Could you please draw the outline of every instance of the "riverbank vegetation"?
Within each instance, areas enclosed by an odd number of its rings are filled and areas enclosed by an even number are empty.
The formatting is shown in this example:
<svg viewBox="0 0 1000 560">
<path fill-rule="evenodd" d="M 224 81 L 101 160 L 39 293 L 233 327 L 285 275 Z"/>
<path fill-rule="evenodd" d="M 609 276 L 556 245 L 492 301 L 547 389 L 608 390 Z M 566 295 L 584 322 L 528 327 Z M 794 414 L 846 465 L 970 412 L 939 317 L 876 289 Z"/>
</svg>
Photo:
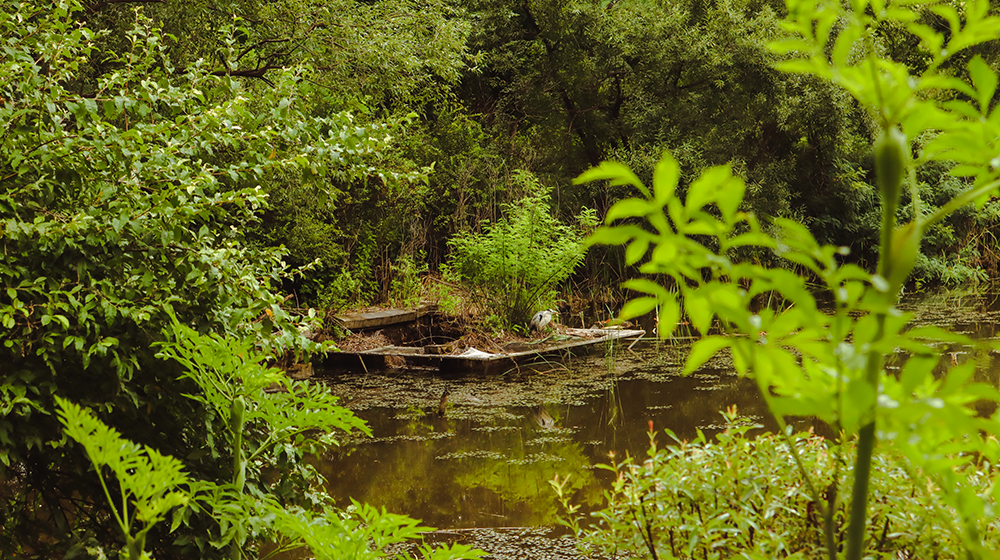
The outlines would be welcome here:
<svg viewBox="0 0 1000 560">
<path fill-rule="evenodd" d="M 895 306 L 917 263 L 922 240 L 956 210 L 973 204 L 980 208 L 998 194 L 1000 171 L 994 164 L 999 132 L 994 104 L 999 75 L 980 55 L 963 60 L 965 71 L 957 75 L 949 64 L 963 52 L 1000 34 L 1000 17 L 990 15 L 988 2 L 973 3 L 961 14 L 949 5 L 928 8 L 949 22 L 948 34 L 927 25 L 923 6 L 856 2 L 849 6 L 790 0 L 785 26 L 793 36 L 771 43 L 771 48 L 788 56 L 779 66 L 786 71 L 816 77 L 844 89 L 869 113 L 878 130 L 873 145 L 876 187 L 881 204 L 878 263 L 874 273 L 844 259 L 846 247 L 821 243 L 800 222 L 773 218 L 771 232 L 764 229 L 756 215 L 740 210 L 749 186 L 726 165 L 707 169 L 678 197 L 682 168 L 667 151 L 657 165 L 649 188 L 623 164 L 606 162 L 579 176 L 578 182 L 605 180 L 633 187 L 637 196 L 617 202 L 591 242 L 628 246 L 645 277 L 625 283 L 643 296 L 629 301 L 620 314 L 625 319 L 659 309 L 661 336 L 668 337 L 682 315 L 703 335 L 692 346 L 684 371 L 693 372 L 723 348 L 731 353 L 736 371 L 753 377 L 787 441 L 784 450 L 794 464 L 818 518 L 813 544 L 800 543 L 798 534 L 769 543 L 739 543 L 765 557 L 780 554 L 858 559 L 874 554 L 990 558 L 996 543 L 990 541 L 998 447 L 997 385 L 974 380 L 975 363 L 939 369 L 942 344 L 976 345 L 969 337 L 938 327 L 911 327 L 911 316 Z M 890 542 L 877 536 L 876 482 L 891 463 L 928 494 L 926 521 L 942 533 L 943 552 L 921 542 L 924 528 Z M 664 506 L 644 479 L 618 489 L 633 506 L 630 527 L 643 533 L 652 559 L 677 553 L 662 529 L 654 540 L 651 527 L 662 525 L 661 514 L 641 511 L 643 499 Z M 875 39 L 886 25 L 899 24 L 915 37 L 928 58 L 918 72 L 877 47 Z M 936 205 L 923 204 L 917 179 L 922 168 L 944 165 L 970 185 Z M 836 435 L 829 445 L 818 443 L 799 450 L 784 422 L 795 415 L 817 418 Z M 850 487 L 823 478 L 828 468 L 815 467 L 817 456 L 835 455 L 835 467 L 850 471 Z M 794 266 L 738 258 L 744 249 L 767 250 Z M 834 310 L 821 312 L 816 295 L 833 298 Z M 779 306 L 755 306 L 754 299 L 764 296 Z M 732 544 L 723 544 L 716 557 L 724 557 Z M 898 211 L 908 193 L 909 213 Z M 889 372 L 888 363 L 899 363 L 898 374 Z M 652 462 L 666 461 L 654 448 Z M 748 525 L 725 529 L 749 533 Z M 641 521 L 633 508 L 640 501 Z"/>
<path fill-rule="evenodd" d="M 330 348 L 305 337 L 328 310 L 413 297 L 423 272 L 451 273 L 505 329 L 557 300 L 561 281 L 596 295 L 618 284 L 647 295 L 625 306 L 625 317 L 658 310 L 664 337 L 683 314 L 701 334 L 717 323 L 742 337 L 706 337 L 691 350 L 690 369 L 728 347 L 740 372 L 754 375 L 776 415 L 812 414 L 858 442 L 846 550 L 858 558 L 865 543 L 867 475 L 890 428 L 906 434 L 901 452 L 960 514 L 961 546 L 978 554 L 976 516 L 986 504 L 956 478 L 973 455 L 994 461 L 993 421 L 969 415 L 966 403 L 996 397 L 995 388 L 968 383 L 969 367 L 935 378 L 936 340 L 966 340 L 934 328 L 910 331 L 892 303 L 903 286 L 986 281 L 998 272 L 996 184 L 998 22 L 987 2 L 833 4 L 760 0 L 609 1 L 407 0 L 309 2 L 86 2 L 63 0 L 45 6 L 8 0 L 0 14 L 0 236 L 0 325 L 2 329 L 0 548 L 18 557 L 242 557 L 270 539 L 337 557 L 341 543 L 363 557 L 394 538 L 419 533 L 411 521 L 358 505 L 347 514 L 331 509 L 303 455 L 365 427 L 314 388 L 285 382 L 268 366 L 275 357 L 298 359 Z M 884 374 L 882 357 L 901 347 L 912 355 L 898 378 Z M 834 315 L 817 312 L 816 287 L 837 301 Z M 473 550 L 427 548 L 427 557 L 472 557 Z M 770 294 L 792 306 L 779 313 L 753 300 Z M 585 252 L 581 240 L 598 220 L 606 221 Z M 828 520 L 841 510 L 813 497 Z M 135 473 L 146 472 L 158 483 L 144 488 Z M 281 397 L 262 392 L 277 382 Z"/>
<path fill-rule="evenodd" d="M 844 466 L 854 461 L 856 449 L 852 441 L 844 447 L 814 433 L 746 435 L 755 426 L 737 422 L 736 410 L 728 410 L 726 431 L 712 439 L 701 434 L 692 441 L 681 441 L 669 431 L 650 432 L 649 456 L 623 459 L 603 466 L 615 475 L 605 508 L 595 513 L 596 525 L 578 516 L 569 516 L 565 522 L 595 550 L 611 558 L 829 558 L 825 545 L 828 531 L 838 543 L 846 537 L 851 499 L 838 499 L 837 490 L 852 486 L 854 471 Z M 965 515 L 942 498 L 941 489 L 926 484 L 912 464 L 890 444 L 887 451 L 875 456 L 869 493 L 872 532 L 866 546 L 866 558 L 957 558 L 968 547 Z M 997 465 L 984 459 L 970 461 L 957 470 L 967 492 L 983 495 L 991 493 Z M 975 520 L 982 550 L 997 550 L 997 517 L 987 515 Z M 556 479 L 555 485 L 568 512 L 576 512 L 565 479 Z M 807 482 L 800 476 L 802 471 L 810 473 Z"/>
</svg>

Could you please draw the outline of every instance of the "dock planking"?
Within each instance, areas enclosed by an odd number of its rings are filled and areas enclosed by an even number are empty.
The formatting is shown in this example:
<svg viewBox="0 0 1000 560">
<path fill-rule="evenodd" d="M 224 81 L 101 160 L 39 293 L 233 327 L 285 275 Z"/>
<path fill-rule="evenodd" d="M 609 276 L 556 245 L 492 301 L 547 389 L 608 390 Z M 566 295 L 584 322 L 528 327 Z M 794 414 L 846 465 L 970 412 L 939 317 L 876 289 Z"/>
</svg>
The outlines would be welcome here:
<svg viewBox="0 0 1000 560">
<path fill-rule="evenodd" d="M 437 310 L 437 304 L 427 304 L 413 309 L 394 309 L 356 313 L 346 313 L 334 316 L 343 328 L 350 330 L 359 330 L 385 327 L 414 321 L 427 314 Z"/>
</svg>

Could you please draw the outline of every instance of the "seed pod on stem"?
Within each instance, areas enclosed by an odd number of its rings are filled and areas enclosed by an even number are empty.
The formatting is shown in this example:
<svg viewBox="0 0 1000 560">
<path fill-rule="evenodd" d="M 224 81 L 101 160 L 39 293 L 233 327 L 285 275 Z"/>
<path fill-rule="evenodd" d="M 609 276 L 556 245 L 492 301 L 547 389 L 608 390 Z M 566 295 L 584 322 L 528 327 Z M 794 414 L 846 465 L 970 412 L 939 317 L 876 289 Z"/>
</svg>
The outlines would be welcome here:
<svg viewBox="0 0 1000 560">
<path fill-rule="evenodd" d="M 892 126 L 881 131 L 874 145 L 876 181 L 882 200 L 884 213 L 894 216 L 901 195 L 903 182 L 907 172 L 907 163 L 909 147 L 906 135 L 896 127 Z"/>
</svg>

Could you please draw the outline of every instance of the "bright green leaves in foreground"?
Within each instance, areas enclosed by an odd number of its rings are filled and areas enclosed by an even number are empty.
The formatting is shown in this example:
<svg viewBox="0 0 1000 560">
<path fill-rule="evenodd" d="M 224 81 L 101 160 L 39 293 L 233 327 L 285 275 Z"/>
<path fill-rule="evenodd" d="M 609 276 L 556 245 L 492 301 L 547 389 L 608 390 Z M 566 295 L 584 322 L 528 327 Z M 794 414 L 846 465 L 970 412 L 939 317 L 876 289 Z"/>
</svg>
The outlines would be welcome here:
<svg viewBox="0 0 1000 560">
<path fill-rule="evenodd" d="M 630 264 L 640 261 L 649 254 L 649 258 L 639 266 L 642 273 L 669 276 L 679 285 L 701 280 L 703 267 L 712 267 L 725 275 L 738 273 L 739 267 L 727 258 L 729 250 L 746 245 L 775 246 L 774 240 L 762 234 L 759 225 L 752 215 L 737 211 L 745 189 L 744 183 L 725 167 L 713 168 L 692 184 L 684 201 L 674 196 L 680 176 L 677 162 L 666 152 L 656 167 L 652 192 L 644 187 L 630 170 L 618 164 L 607 163 L 580 176 L 578 182 L 606 179 L 616 184 L 631 184 L 645 194 L 645 198 L 627 198 L 616 203 L 608 212 L 608 226 L 601 228 L 589 238 L 588 243 L 624 244 Z M 684 309 L 699 332 L 708 333 L 716 314 L 713 303 L 739 314 L 741 297 L 726 286 L 710 283 L 685 295 Z M 632 280 L 626 286 L 648 295 L 628 304 L 621 315 L 621 319 L 629 319 L 646 313 L 660 305 L 660 335 L 665 338 L 672 333 L 679 315 L 674 294 L 658 284 L 647 280 Z M 714 251 L 693 236 L 711 236 L 718 251 Z M 636 224 L 637 219 L 647 221 L 655 231 L 650 231 Z M 713 213 L 708 207 L 721 209 Z"/>
<path fill-rule="evenodd" d="M 430 529 L 409 518 L 355 503 L 347 512 L 337 510 L 323 492 L 313 494 L 314 510 L 286 506 L 272 486 L 281 486 L 288 475 L 279 456 L 294 451 L 322 452 L 338 431 L 371 433 L 363 422 L 335 403 L 336 399 L 323 386 L 295 383 L 263 364 L 266 357 L 249 342 L 202 335 L 175 323 L 172 334 L 176 341 L 161 344 L 161 356 L 182 363 L 187 369 L 187 377 L 196 382 L 203 392 L 190 396 L 214 409 L 217 415 L 227 421 L 216 436 L 226 437 L 234 448 L 234 474 L 229 485 L 188 478 L 179 460 L 128 440 L 76 404 L 58 397 L 60 419 L 68 436 L 83 445 L 99 479 L 113 516 L 126 542 L 130 560 L 149 558 L 145 544 L 146 533 L 172 513 L 171 533 L 188 520 L 192 510 L 203 510 L 219 523 L 220 534 L 210 546 L 229 549 L 233 560 L 243 557 L 242 546 L 251 537 L 268 539 L 287 551 L 305 546 L 318 558 L 383 558 L 383 547 L 418 538 Z M 420 556 L 429 559 L 475 559 L 483 554 L 461 545 L 440 547 L 420 546 Z M 248 464 L 258 473 L 265 468 L 276 468 L 269 481 L 245 490 Z M 272 383 L 279 391 L 263 392 Z M 105 468 L 114 476 L 107 478 Z"/>
<path fill-rule="evenodd" d="M 173 457 L 161 455 L 154 449 L 126 440 L 115 430 L 94 417 L 92 413 L 67 400 L 57 397 L 60 419 L 67 436 L 83 445 L 100 481 L 115 521 L 126 541 L 130 560 L 150 557 L 145 554 L 145 535 L 156 524 L 166 519 L 167 514 L 175 508 L 186 505 L 191 500 L 186 488 L 189 482 L 180 462 Z M 104 466 L 115 476 L 109 479 L 104 476 Z M 121 491 L 115 492 L 117 486 Z"/>
<path fill-rule="evenodd" d="M 652 189 L 636 186 L 644 196 L 623 201 L 610 210 L 608 223 L 589 239 L 594 243 L 627 244 L 627 252 L 643 257 L 640 269 L 651 277 L 628 281 L 625 286 L 642 294 L 623 308 L 623 319 L 659 309 L 659 336 L 668 337 L 682 312 L 703 336 L 693 345 L 684 371 L 691 373 L 716 354 L 727 349 L 738 372 L 754 377 L 772 412 L 781 420 L 788 415 L 817 417 L 846 438 L 830 448 L 835 454 L 866 426 L 877 421 L 879 439 L 887 440 L 909 474 L 936 489 L 928 499 L 941 510 L 928 513 L 952 520 L 941 529 L 951 531 L 950 539 L 971 551 L 979 550 L 978 538 L 993 518 L 983 516 L 993 498 L 968 491 L 962 479 L 978 459 L 997 463 L 1000 452 L 988 434 L 999 433 L 1000 421 L 978 416 L 970 404 L 979 401 L 1000 401 L 998 389 L 972 379 L 973 365 L 942 369 L 939 349 L 942 344 L 975 345 L 969 338 L 932 327 L 908 329 L 910 315 L 892 308 L 895 293 L 885 279 L 853 265 L 839 265 L 840 248 L 818 244 L 806 228 L 789 220 L 774 220 L 772 233 L 764 233 L 754 218 L 737 210 L 743 191 L 742 182 L 723 167 L 708 170 L 688 185 L 685 199 L 660 194 L 678 192 L 679 175 L 669 154 L 663 155 Z M 581 176 L 580 180 L 601 179 L 629 183 L 633 176 L 619 165 L 605 165 Z M 772 266 L 736 259 L 736 248 L 767 249 L 780 259 Z M 899 377 L 881 375 L 871 382 L 872 355 L 902 365 Z M 825 516 L 835 515 L 842 498 L 835 487 L 832 500 L 818 494 L 811 496 Z M 818 294 L 829 295 L 832 306 L 819 307 Z M 826 488 L 813 480 L 812 488 Z M 811 478 L 807 469 L 799 474 Z"/>
<path fill-rule="evenodd" d="M 384 547 L 407 540 L 420 538 L 422 534 L 433 529 L 420 526 L 417 521 L 404 516 L 391 514 L 368 505 L 352 501 L 352 505 L 346 514 L 328 513 L 321 517 L 313 517 L 301 511 L 275 511 L 275 524 L 281 530 L 302 540 L 306 544 L 318 560 L 336 560 L 347 558 L 362 560 L 385 558 Z M 419 546 L 417 556 L 426 560 L 456 560 L 465 559 L 474 560 L 486 554 L 457 542 L 447 546 L 433 547 L 426 544 Z"/>
<path fill-rule="evenodd" d="M 627 259 L 651 278 L 631 280 L 625 286 L 643 295 L 623 307 L 624 320 L 658 309 L 660 337 L 669 336 L 682 312 L 704 337 L 693 345 L 685 371 L 691 373 L 720 351 L 729 350 L 737 371 L 754 377 L 772 412 L 782 421 L 785 416 L 815 416 L 844 437 L 839 447 L 859 435 L 847 557 L 859 557 L 863 548 L 868 478 L 875 441 L 889 439 L 910 473 L 936 489 L 932 500 L 952 522 L 943 526 L 966 551 L 979 554 L 991 498 L 971 493 L 961 481 L 977 456 L 994 464 L 1000 456 L 989 435 L 1000 430 L 996 418 L 980 418 L 970 404 L 979 400 L 1000 401 L 997 388 L 972 381 L 973 366 L 940 369 L 940 344 L 974 345 L 968 338 L 932 328 L 907 330 L 910 316 L 892 307 L 913 266 L 925 226 L 944 217 L 941 211 L 924 218 L 913 191 L 915 219 L 896 229 L 895 213 L 906 177 L 913 178 L 913 167 L 940 156 L 938 151 L 910 160 L 907 140 L 934 127 L 937 141 L 971 126 L 969 111 L 893 87 L 900 79 L 898 66 L 871 57 L 876 73 L 864 73 L 839 57 L 840 41 L 861 41 L 870 21 L 861 13 L 854 21 L 864 33 L 849 26 L 839 34 L 832 63 L 815 53 L 788 68 L 830 77 L 827 69 L 834 65 L 837 77 L 860 101 L 872 104 L 884 124 L 876 155 L 884 214 L 879 275 L 837 261 L 845 249 L 820 245 L 806 228 L 790 220 L 775 219 L 766 234 L 753 216 L 739 211 L 745 188 L 726 166 L 707 169 L 687 186 L 684 200 L 679 197 L 681 177 L 676 161 L 666 152 L 657 166 L 651 189 L 639 183 L 634 173 L 620 164 L 606 163 L 580 176 L 579 181 L 607 180 L 613 184 L 633 186 L 641 196 L 622 200 L 609 210 L 606 224 L 589 239 L 591 243 L 626 245 Z M 941 209 L 954 209 L 995 190 L 997 171 L 992 159 L 973 156 L 977 149 L 974 144 L 954 161 L 977 163 L 976 184 Z M 812 496 L 826 519 L 827 551 L 832 559 L 841 545 L 833 517 L 841 498 L 834 487 L 832 496 Z M 791 14 L 811 23 L 800 30 L 825 46 L 825 35 L 838 17 L 818 9 L 808 17 L 796 10 Z M 975 58 L 970 64 L 973 86 L 951 89 L 994 91 L 996 79 L 987 77 Z M 914 121 L 912 105 L 934 107 L 937 121 Z M 769 266 L 746 258 L 746 249 L 780 258 Z M 902 364 L 900 377 L 885 376 L 885 361 Z M 819 309 L 817 291 L 830 297 L 833 307 Z M 795 49 L 809 50 L 810 42 L 794 43 Z"/>
<path fill-rule="evenodd" d="M 233 457 L 230 496 L 220 496 L 226 507 L 210 504 L 215 516 L 224 516 L 223 533 L 231 542 L 234 560 L 248 535 L 246 519 L 261 515 L 272 498 L 266 490 L 270 485 L 262 481 L 269 468 L 279 468 L 279 480 L 301 475 L 305 480 L 316 479 L 309 468 L 301 464 L 303 453 L 320 453 L 335 442 L 336 431 L 371 433 L 366 424 L 346 409 L 335 404 L 339 400 L 322 385 L 291 381 L 281 370 L 265 365 L 269 356 L 258 351 L 253 340 L 246 338 L 224 337 L 216 334 L 200 335 L 188 327 L 175 323 L 171 327 L 170 342 L 159 343 L 159 357 L 179 362 L 185 369 L 184 376 L 195 382 L 201 391 L 189 397 L 202 403 L 211 409 L 224 427 L 218 435 L 228 440 Z M 247 492 L 248 479 L 253 483 L 251 491 Z M 251 498 L 262 494 L 267 497 L 262 500 Z"/>
</svg>

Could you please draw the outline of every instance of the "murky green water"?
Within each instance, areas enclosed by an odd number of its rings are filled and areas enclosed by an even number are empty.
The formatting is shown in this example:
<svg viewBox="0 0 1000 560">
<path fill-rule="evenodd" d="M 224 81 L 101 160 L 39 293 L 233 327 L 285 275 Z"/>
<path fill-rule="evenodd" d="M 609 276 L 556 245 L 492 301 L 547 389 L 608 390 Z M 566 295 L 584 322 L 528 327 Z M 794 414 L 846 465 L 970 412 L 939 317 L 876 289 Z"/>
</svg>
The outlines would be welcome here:
<svg viewBox="0 0 1000 560">
<path fill-rule="evenodd" d="M 719 429 L 720 411 L 735 404 L 746 421 L 763 422 L 766 415 L 753 382 L 730 375 L 726 363 L 716 363 L 687 378 L 679 374 L 686 347 L 641 342 L 630 351 L 618 346 L 608 358 L 601 349 L 594 355 L 569 359 L 562 364 L 539 364 L 499 375 L 468 375 L 445 377 L 435 371 L 392 370 L 380 373 L 344 373 L 324 378 L 334 393 L 344 396 L 347 405 L 370 424 L 375 438 L 347 442 L 342 452 L 331 454 L 320 466 L 333 496 L 346 503 L 351 498 L 421 519 L 426 523 L 443 528 L 536 526 L 554 524 L 559 512 L 549 480 L 571 474 L 576 503 L 598 508 L 607 476 L 593 466 L 610 461 L 609 454 L 645 457 L 650 422 L 658 432 L 668 428 L 682 438 L 693 438 L 699 429 L 711 433 Z M 444 390 L 448 390 L 444 417 L 439 414 Z"/>
<path fill-rule="evenodd" d="M 650 422 L 665 444 L 664 428 L 687 440 L 701 430 L 711 435 L 721 429 L 721 410 L 736 405 L 743 420 L 773 427 L 753 381 L 736 377 L 724 359 L 716 359 L 691 377 L 679 375 L 688 346 L 643 342 L 628 350 L 623 346 L 554 364 L 541 364 L 501 374 L 446 376 L 432 370 L 390 370 L 382 372 L 316 372 L 372 428 L 375 437 L 345 442 L 343 449 L 324 458 L 318 466 L 329 481 L 328 491 L 345 506 L 353 499 L 414 517 L 440 528 L 553 526 L 560 512 L 549 482 L 556 476 L 571 475 L 574 502 L 588 508 L 600 507 L 609 476 L 595 465 L 608 464 L 610 454 L 645 457 Z M 984 340 L 994 336 L 999 306 L 994 296 L 967 295 L 912 298 L 902 306 L 915 312 L 921 322 L 945 325 Z M 956 347 L 945 349 L 958 361 L 977 360 L 987 376 L 998 376 L 993 353 Z M 439 415 L 442 395 L 447 391 L 444 416 Z M 796 427 L 809 427 L 806 420 Z"/>
</svg>

